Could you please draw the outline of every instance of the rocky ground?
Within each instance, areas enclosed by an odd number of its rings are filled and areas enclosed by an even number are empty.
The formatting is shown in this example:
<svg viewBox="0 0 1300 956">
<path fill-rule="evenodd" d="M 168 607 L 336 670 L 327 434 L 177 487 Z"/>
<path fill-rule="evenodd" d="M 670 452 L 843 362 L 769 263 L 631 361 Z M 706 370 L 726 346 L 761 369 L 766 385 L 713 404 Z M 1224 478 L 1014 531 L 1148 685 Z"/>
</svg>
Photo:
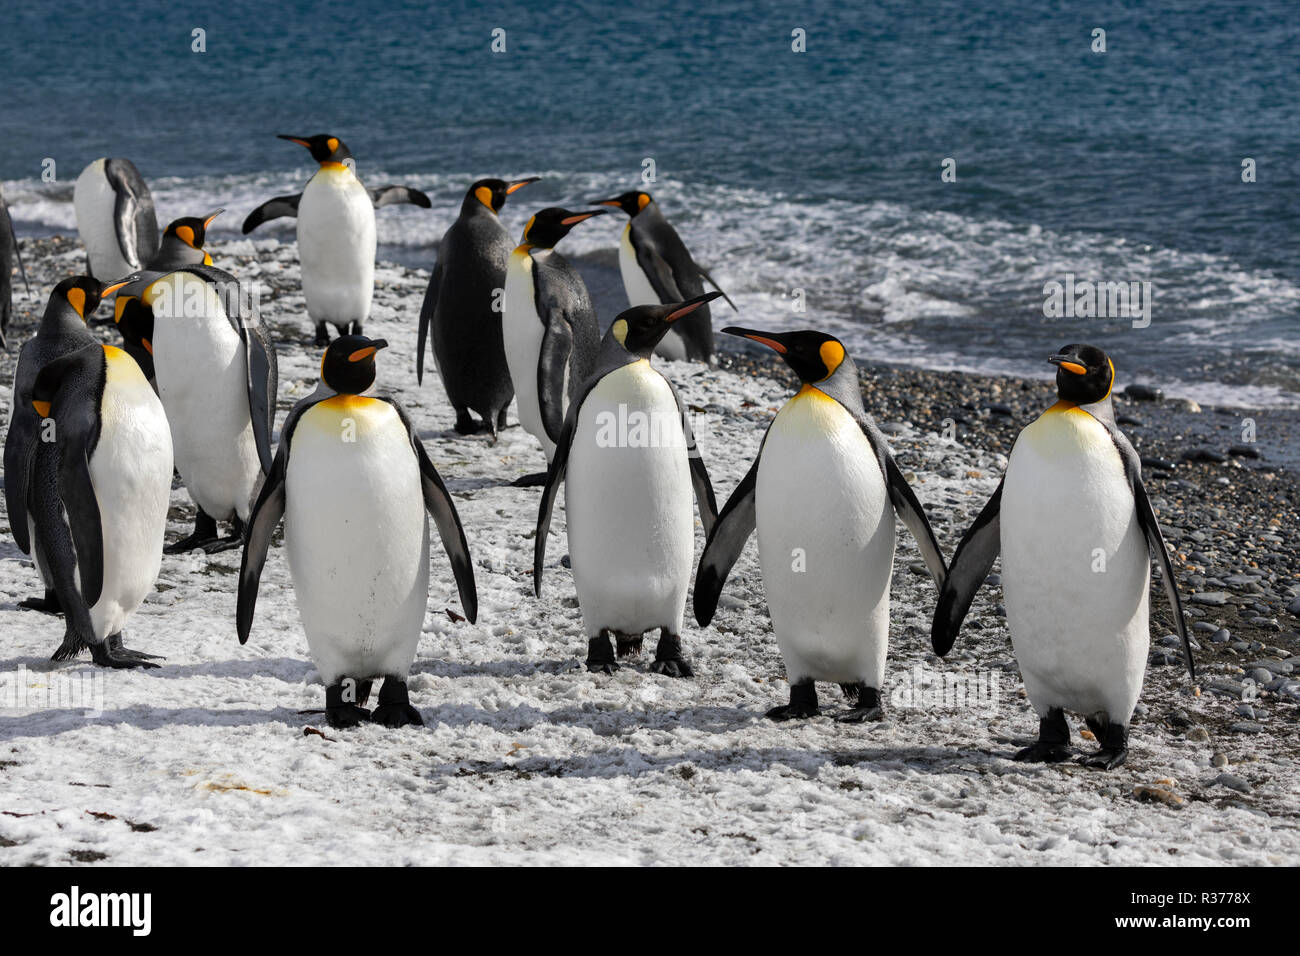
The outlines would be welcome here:
<svg viewBox="0 0 1300 956">
<path fill-rule="evenodd" d="M 1300 563 L 1295 540 L 1300 492 L 1286 461 L 1295 419 L 1270 411 L 1195 409 L 1180 401 L 1117 401 L 1123 427 L 1147 462 L 1147 484 L 1170 545 L 1197 645 L 1198 683 L 1189 683 L 1160 584 L 1154 588 L 1151 661 L 1127 766 L 1107 774 L 1072 765 L 1026 767 L 1007 758 L 1036 732 L 1001 615 L 997 570 L 977 600 L 956 649 L 942 662 L 928 648 L 934 593 L 910 536 L 901 532 L 895 572 L 886 722 L 863 728 L 830 720 L 844 706 L 835 688 L 821 689 L 826 717 L 775 725 L 761 715 L 789 693 L 766 613 L 753 543 L 738 563 L 712 627 L 684 631 L 698 677 L 682 682 L 648 673 L 643 662 L 604 678 L 581 669 L 584 642 L 564 554 L 563 509 L 556 512 L 542 601 L 532 598 L 531 553 L 537 490 L 509 486 L 541 456 L 528 434 L 511 427 L 496 445 L 456 435 L 439 381 L 414 384 L 414 322 L 428 273 L 387 265 L 379 267 L 372 330 L 394 345 L 380 362 L 380 385 L 401 396 L 458 503 L 474 557 L 482 608 L 477 626 L 455 619 L 455 593 L 436 548 L 430 606 L 410 688 L 425 728 L 333 732 L 318 714 L 324 691 L 307 655 L 283 558 L 273 549 L 250 645 L 238 646 L 233 627 L 235 554 L 165 558 L 158 591 L 135 616 L 130 644 L 168 657 L 160 671 L 109 675 L 102 716 L 64 707 L 0 709 L 0 862 L 334 863 L 371 859 L 382 862 L 1297 864 L 1300 860 L 1300 776 L 1295 765 L 1300 697 Z M 861 360 L 866 405 L 887 431 L 948 555 L 997 483 L 1016 432 L 1052 400 L 1049 382 L 895 369 Z M 745 473 L 766 424 L 792 390 L 786 370 L 766 352 L 728 351 L 715 370 L 669 362 L 664 368 L 685 396 L 720 502 Z M 319 357 L 303 317 L 294 248 L 266 240 L 217 244 L 216 263 L 267 287 L 262 309 L 280 350 L 282 412 L 313 388 Z M 23 674 L 30 689 L 91 668 L 48 662 L 63 628 L 57 620 L 15 609 L 38 580 L 0 522 L 0 675 Z M 21 298 L 0 380 L 6 419 L 16 345 L 28 335 L 51 284 L 81 265 L 79 244 L 61 238 L 23 242 L 35 295 Z M 177 486 L 168 539 L 185 532 L 193 507 Z M 1244 441 L 1242 419 L 1254 419 L 1257 441 Z"/>
</svg>

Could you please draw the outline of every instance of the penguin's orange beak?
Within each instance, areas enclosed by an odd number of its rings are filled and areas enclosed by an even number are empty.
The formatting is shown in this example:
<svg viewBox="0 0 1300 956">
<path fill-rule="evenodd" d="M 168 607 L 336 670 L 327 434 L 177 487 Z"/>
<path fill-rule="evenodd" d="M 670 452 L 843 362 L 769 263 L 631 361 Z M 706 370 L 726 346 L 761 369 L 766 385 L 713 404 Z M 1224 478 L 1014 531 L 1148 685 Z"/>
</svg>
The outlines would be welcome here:
<svg viewBox="0 0 1300 956">
<path fill-rule="evenodd" d="M 505 191 L 507 195 L 511 195 L 516 191 L 531 183 L 539 181 L 541 177 L 531 177 L 510 183 L 507 187 Z"/>
<path fill-rule="evenodd" d="M 776 339 L 755 331 L 737 327 L 727 327 L 721 330 L 725 333 L 746 338 L 768 347 L 780 354 L 787 354 L 788 347 Z"/>
</svg>

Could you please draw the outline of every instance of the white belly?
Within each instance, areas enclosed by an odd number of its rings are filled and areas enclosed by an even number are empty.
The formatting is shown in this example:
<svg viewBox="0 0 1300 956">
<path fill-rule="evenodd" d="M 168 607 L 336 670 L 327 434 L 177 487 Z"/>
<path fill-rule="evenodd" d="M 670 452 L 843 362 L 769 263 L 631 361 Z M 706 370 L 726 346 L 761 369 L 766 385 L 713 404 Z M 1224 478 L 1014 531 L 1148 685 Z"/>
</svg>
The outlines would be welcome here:
<svg viewBox="0 0 1300 956">
<path fill-rule="evenodd" d="M 520 424 L 540 442 L 549 464 L 554 455 L 555 446 L 547 434 L 542 419 L 538 395 L 538 364 L 545 328 L 536 310 L 532 255 L 528 252 L 512 252 L 507 264 L 503 321 L 503 333 L 507 361 L 515 393 Z"/>
<path fill-rule="evenodd" d="M 155 299 L 154 352 L 158 390 L 170 424 L 176 465 L 194 502 L 213 518 L 226 521 L 233 513 L 246 520 L 261 468 L 250 416 L 243 344 L 230 324 L 212 287 L 192 274 L 180 272 L 161 282 L 178 283 L 164 308 L 162 299 Z M 202 316 L 186 315 L 185 302 L 203 300 Z"/>
<path fill-rule="evenodd" d="M 129 261 L 124 257 L 118 238 L 115 223 L 116 196 L 105 175 L 104 168 L 105 160 L 100 159 L 88 166 L 77 179 L 74 189 L 74 206 L 79 234 L 87 250 L 93 276 L 105 281 L 115 280 L 141 268 L 142 263 Z"/>
<path fill-rule="evenodd" d="M 97 446 L 90 459 L 89 470 L 99 506 L 104 547 L 103 586 L 99 601 L 90 610 L 95 636 L 101 639 L 122 631 L 127 618 L 152 590 L 160 567 L 172 476 L 172 444 L 163 406 L 132 358 L 116 348 L 107 351 L 107 383 L 101 403 L 101 431 Z"/>
<path fill-rule="evenodd" d="M 376 236 L 373 204 L 367 191 L 349 170 L 320 169 L 305 188 L 299 205 L 297 227 L 303 289 L 309 315 L 313 321 L 342 323 L 367 320 L 373 294 Z"/>
<path fill-rule="evenodd" d="M 1149 559 L 1120 457 L 1104 427 L 1085 412 L 1049 411 L 1021 432 L 1010 457 L 1001 502 L 1002 575 L 1009 630 L 1029 697 L 1040 716 L 1055 706 L 1086 715 L 1102 711 L 1126 725 L 1139 696 L 1147 657 Z"/>
<path fill-rule="evenodd" d="M 631 225 L 629 221 L 621 236 L 619 250 L 619 263 L 621 276 L 630 307 L 662 304 L 658 295 L 639 265 L 630 238 Z"/>
<path fill-rule="evenodd" d="M 836 401 L 811 388 L 786 403 L 769 431 L 762 453 L 756 482 L 756 522 L 764 586 L 776 638 L 792 682 L 807 678 L 845 683 L 861 682 L 878 689 L 882 687 L 888 641 L 890 587 L 895 544 L 895 516 L 875 454 L 854 418 Z"/>
<path fill-rule="evenodd" d="M 607 375 L 587 396 L 580 410 L 567 470 L 566 497 L 569 545 L 576 590 L 589 636 L 608 628 L 630 635 L 661 627 L 679 635 L 687 590 L 693 566 L 694 526 L 690 472 L 680 416 L 668 383 L 645 361 L 639 361 Z"/>
<path fill-rule="evenodd" d="M 299 610 L 313 659 L 327 687 L 345 676 L 360 679 L 390 675 L 406 679 L 418 645 L 427 601 L 429 577 L 429 535 L 418 466 L 405 429 L 392 406 L 374 399 L 339 397 L 320 403 L 304 414 L 293 434 L 286 478 L 285 546 Z M 354 441 L 340 440 L 350 419 Z"/>
</svg>

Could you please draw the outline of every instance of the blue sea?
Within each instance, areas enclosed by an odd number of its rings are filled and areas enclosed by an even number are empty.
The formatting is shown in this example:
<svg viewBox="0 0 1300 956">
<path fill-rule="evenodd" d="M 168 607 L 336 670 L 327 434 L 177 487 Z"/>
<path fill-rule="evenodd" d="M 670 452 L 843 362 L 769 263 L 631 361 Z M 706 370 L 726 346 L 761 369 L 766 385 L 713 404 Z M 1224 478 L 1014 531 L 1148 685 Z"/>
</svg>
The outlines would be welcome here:
<svg viewBox="0 0 1300 956">
<path fill-rule="evenodd" d="M 759 327 L 820 327 L 836 333 L 866 360 L 1046 376 L 1045 356 L 1069 341 L 1092 341 L 1113 353 L 1123 381 L 1142 380 L 1206 402 L 1300 406 L 1300 7 L 1288 2 L 1121 5 L 1037 2 L 707 3 L 661 0 L 653 4 L 225 3 L 197 7 L 144 0 L 134 3 L 5 4 L 0 40 L 0 176 L 21 236 L 73 231 L 72 185 L 84 164 L 102 155 L 130 157 L 151 183 L 162 219 L 226 206 L 213 236 L 233 239 L 245 214 L 266 197 L 299 190 L 312 170 L 308 154 L 274 135 L 331 132 L 347 142 L 367 183 L 405 182 L 430 192 L 435 208 L 392 207 L 379 211 L 381 256 L 426 268 L 468 182 L 483 175 L 546 177 L 513 197 L 504 217 L 514 231 L 540 206 L 580 203 L 641 186 L 645 160 L 654 160 L 652 192 L 694 253 L 738 303 L 740 316 L 719 308 L 716 318 Z M 1046 317 L 1045 284 L 1073 281 L 1150 283 L 1150 325 L 1138 329 L 1129 317 Z M 621 221 L 612 216 L 579 226 L 561 245 L 590 278 L 605 322 L 621 307 L 614 250 Z M 289 220 L 257 233 L 292 240 Z M 55 182 L 40 179 L 44 159 L 55 160 Z M 1105 30 L 1106 52 L 1093 52 L 1095 28 Z M 955 161 L 955 182 L 941 179 L 945 159 Z M 1257 181 L 1243 183 L 1243 160 L 1250 158 Z M 504 53 L 491 50 L 496 30 L 504 30 Z M 191 49 L 201 28 L 206 52 Z M 806 52 L 791 50 L 800 30 Z"/>
</svg>

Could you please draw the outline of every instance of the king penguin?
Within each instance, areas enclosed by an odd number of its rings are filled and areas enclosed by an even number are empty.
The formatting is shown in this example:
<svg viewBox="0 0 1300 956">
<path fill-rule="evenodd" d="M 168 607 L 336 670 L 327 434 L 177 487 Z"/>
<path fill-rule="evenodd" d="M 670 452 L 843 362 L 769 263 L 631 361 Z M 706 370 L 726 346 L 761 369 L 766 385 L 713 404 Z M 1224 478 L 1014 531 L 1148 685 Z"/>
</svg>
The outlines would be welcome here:
<svg viewBox="0 0 1300 956">
<path fill-rule="evenodd" d="M 607 211 L 574 212 L 554 207 L 541 210 L 530 218 L 523 231 L 522 242 L 510 255 L 505 279 L 504 336 L 510 375 L 517 398 L 520 423 L 542 446 L 548 465 L 553 459 L 569 402 L 593 370 L 601 340 L 595 309 L 580 274 L 553 248 L 575 225 Z M 540 484 L 546 479 L 545 472 L 520 479 L 515 484 Z"/>
<path fill-rule="evenodd" d="M 2 189 L 0 189 L 0 349 L 7 348 L 6 334 L 13 310 L 13 270 L 16 265 L 21 274 L 26 291 L 31 294 L 16 235 Z"/>
<path fill-rule="evenodd" d="M 263 222 L 286 216 L 296 216 L 303 291 L 309 316 L 315 324 L 315 344 L 324 345 L 329 342 L 327 323 L 333 323 L 341 334 L 360 333 L 369 312 L 373 291 L 376 248 L 375 208 L 404 202 L 430 209 L 432 201 L 421 191 L 400 185 L 367 189 L 355 174 L 355 162 L 348 147 L 336 136 L 321 134 L 309 137 L 278 136 L 308 149 L 320 166 L 300 194 L 273 198 L 250 212 L 241 228 L 246 235 Z"/>
<path fill-rule="evenodd" d="M 119 291 L 114 302 L 114 322 L 123 340 L 123 348 L 140 366 L 147 379 L 154 383 L 155 375 L 152 350 L 154 316 L 151 309 L 140 300 L 139 292 L 164 273 L 192 265 L 213 265 L 212 258 L 205 249 L 206 232 L 214 219 L 225 210 L 218 209 L 204 217 L 184 217 L 171 222 L 165 231 L 158 251 L 146 265 L 145 270 L 130 277 L 128 284 Z"/>
<path fill-rule="evenodd" d="M 674 677 L 692 677 L 692 668 L 682 654 L 680 634 L 694 554 L 693 490 L 706 536 L 713 526 L 717 506 L 707 471 L 689 427 L 686 409 L 673 385 L 649 364 L 653 350 L 672 325 L 720 294 L 710 293 L 686 302 L 632 308 L 618 315 L 604 337 L 595 368 L 570 405 L 547 475 L 539 509 L 534 558 L 534 592 L 540 597 L 546 544 L 553 507 L 560 484 L 565 483 L 569 547 L 575 586 L 588 640 L 587 668 L 610 675 L 618 666 L 609 637 L 616 638 L 619 656 L 640 653 L 644 633 L 657 628 L 660 634 L 652 671 Z"/>
<path fill-rule="evenodd" d="M 28 494 L 35 539 L 65 615 L 65 636 L 53 659 L 68 660 L 88 648 L 96 664 L 116 668 L 155 667 L 154 656 L 127 649 L 122 642 L 126 621 L 152 590 L 160 567 L 173 469 L 171 438 L 162 405 L 135 362 L 125 352 L 113 346 L 90 344 L 46 364 L 35 378 L 31 403 L 37 417 L 50 424 L 48 439 L 36 442 Z"/>
<path fill-rule="evenodd" d="M 167 553 L 181 553 L 200 548 L 211 554 L 239 546 L 258 481 L 272 464 L 271 442 L 277 390 L 276 352 L 257 316 L 247 313 L 236 277 L 209 266 L 195 265 L 166 274 L 146 285 L 139 296 L 155 317 L 152 347 L 158 391 L 171 426 L 176 466 L 198 510 L 193 534 L 166 547 Z M 216 522 L 229 520 L 234 527 L 231 536 L 219 539 Z"/>
<path fill-rule="evenodd" d="M 388 343 L 350 334 L 332 341 L 322 361 L 322 386 L 294 407 L 284 425 L 275 461 L 254 508 L 240 570 L 237 622 L 240 643 L 248 641 L 260 578 L 274 531 L 283 516 L 285 548 L 298 606 L 312 656 L 326 685 L 327 721 L 340 728 L 370 720 L 391 727 L 423 723 L 418 711 L 410 705 L 406 682 L 422 629 L 429 587 L 429 532 L 426 511 L 433 517 L 451 565 L 465 615 L 473 623 L 477 616 L 476 586 L 468 546 L 454 503 L 403 409 L 392 398 L 364 395 L 376 379 L 375 353 Z M 374 714 L 364 709 L 374 680 L 384 680 Z"/>
<path fill-rule="evenodd" d="M 723 508 L 701 558 L 694 591 L 696 622 L 705 627 L 714 615 L 722 587 L 751 534 L 757 529 L 760 566 L 775 637 L 785 663 L 790 687 L 790 701 L 766 714 L 776 721 L 817 715 L 816 680 L 840 683 L 853 708 L 835 719 L 845 723 L 883 719 L 881 696 L 888 645 L 890 590 L 896 542 L 895 516 L 910 530 L 937 588 L 943 585 L 947 568 L 925 512 L 894 459 L 885 438 L 863 406 L 858 370 L 839 340 L 816 330 L 775 333 L 730 327 L 723 330 L 774 349 L 801 380 L 799 392 L 784 405 L 768 427 L 755 460 Z"/>
<path fill-rule="evenodd" d="M 1057 402 L 1021 431 L 1013 446 L 1004 478 L 961 541 L 939 601 L 932 629 L 933 650 L 941 656 L 949 652 L 976 593 L 1000 552 L 1007 624 L 1029 700 L 1040 718 L 1039 739 L 1015 755 L 1019 761 L 1060 762 L 1072 754 L 1065 710 L 1083 715 L 1100 748 L 1080 759 L 1085 765 L 1110 770 L 1127 758 L 1128 726 L 1140 695 L 1148 655 L 1150 561 L 1157 560 L 1192 680 L 1195 668 L 1173 570 L 1157 519 L 1141 478 L 1139 455 L 1116 425 L 1111 395 L 1115 375 L 1113 362 L 1101 348 L 1075 343 L 1048 358 L 1056 367 Z"/>
<path fill-rule="evenodd" d="M 494 439 L 499 429 L 505 427 L 508 407 L 514 395 L 502 339 L 502 304 L 500 299 L 506 276 L 506 260 L 511 248 L 509 234 L 497 217 L 509 195 L 537 180 L 538 176 L 509 182 L 498 179 L 481 179 L 472 184 L 463 199 L 459 215 L 440 240 L 436 260 L 418 318 L 417 381 L 422 384 L 427 339 L 432 338 L 434 356 L 448 399 L 456 413 L 455 431 L 464 435 L 487 429 Z M 480 426 L 470 414 L 471 409 L 483 418 Z"/>
<path fill-rule="evenodd" d="M 131 161 L 123 158 L 99 158 L 89 164 L 78 177 L 74 189 L 74 207 L 79 233 L 87 251 L 87 270 L 90 275 L 103 279 L 116 279 L 143 268 L 159 249 L 159 237 L 154 203 L 147 184 Z"/>
<path fill-rule="evenodd" d="M 6 507 L 14 539 L 21 551 L 32 556 L 45 584 L 44 597 L 21 601 L 19 607 L 51 613 L 61 613 L 63 609 L 47 563 L 43 559 L 43 547 L 28 511 L 32 459 L 42 434 L 42 416 L 37 415 L 32 403 L 34 386 L 40 370 L 50 362 L 97 342 L 96 338 L 87 327 L 87 321 L 103 299 L 121 287 L 122 283 L 107 285 L 89 276 L 75 276 L 60 281 L 51 293 L 36 334 L 20 348 L 15 374 L 11 417 L 6 435 L 3 456 Z"/>
<path fill-rule="evenodd" d="M 630 191 L 613 198 L 597 201 L 592 204 L 618 207 L 630 217 L 620 239 L 619 254 L 620 271 L 630 306 L 671 303 L 698 297 L 703 291 L 704 279 L 718 289 L 717 283 L 693 258 L 650 194 L 640 191 Z M 667 358 L 709 362 L 714 352 L 714 340 L 710 311 L 707 306 L 698 310 L 690 319 L 671 329 L 657 348 L 655 353 Z M 723 297 L 735 311 L 735 304 L 723 293 Z"/>
</svg>

